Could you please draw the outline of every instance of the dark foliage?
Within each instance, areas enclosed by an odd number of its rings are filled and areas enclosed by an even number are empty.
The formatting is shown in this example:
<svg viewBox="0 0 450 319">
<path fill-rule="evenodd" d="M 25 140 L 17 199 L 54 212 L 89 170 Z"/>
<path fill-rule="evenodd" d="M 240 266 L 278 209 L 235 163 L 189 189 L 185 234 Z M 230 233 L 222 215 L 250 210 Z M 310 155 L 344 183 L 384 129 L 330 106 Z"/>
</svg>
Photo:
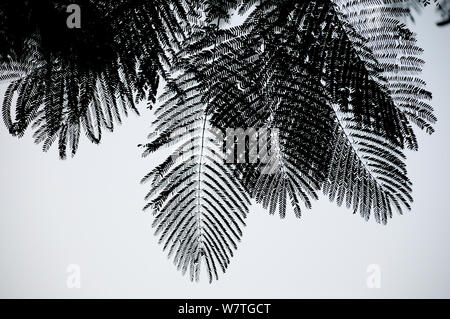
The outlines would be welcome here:
<svg viewBox="0 0 450 319">
<path fill-rule="evenodd" d="M 42 6 L 32 2 L 4 1 L 0 6 L 0 58 L 0 80 L 10 81 L 3 103 L 3 118 L 11 133 L 20 137 L 32 123 L 37 142 L 43 142 L 45 151 L 58 139 L 61 158 L 65 158 L 67 145 L 75 155 L 81 129 L 95 144 L 100 141 L 103 127 L 111 130 L 131 110 L 137 112 L 136 103 L 144 99 L 154 104 L 160 77 L 164 80 L 165 87 L 156 110 L 149 142 L 143 145 L 145 156 L 169 147 L 169 154 L 143 178 L 150 188 L 145 209 L 151 209 L 155 217 L 154 226 L 162 244 L 182 272 L 189 272 L 191 280 L 199 280 L 201 264 L 205 263 L 210 282 L 226 270 L 240 239 L 252 199 L 283 218 L 291 207 L 297 217 L 317 199 L 320 192 L 339 205 L 344 204 L 367 220 L 373 215 L 377 222 L 385 224 L 395 211 L 402 213 L 412 207 L 411 185 L 405 165 L 405 149 L 418 150 L 413 126 L 432 134 L 436 119 L 428 102 L 432 97 L 420 75 L 424 62 L 414 34 L 400 21 L 410 15 L 410 1 L 334 0 L 308 1 L 278 0 L 130 1 L 81 1 L 83 28 L 72 30 L 65 28 L 66 2 L 48 0 Z M 238 129 L 258 132 L 258 143 L 227 136 L 227 131 Z M 237 26 L 228 26 L 237 12 L 245 21 Z M 229 163 L 227 150 L 241 160 Z M 225 146 L 231 137 L 235 146 L 231 152 Z M 247 146 L 242 154 L 237 151 L 238 142 Z M 257 159 L 250 161 L 250 154 L 257 154 Z"/>
<path fill-rule="evenodd" d="M 13 80 L 7 90 L 3 105 L 3 118 L 11 134 L 20 137 L 32 123 L 37 144 L 42 143 L 45 151 L 58 139 L 61 158 L 65 158 L 68 145 L 73 156 L 77 150 L 80 133 L 82 129 L 93 143 L 100 143 L 103 129 L 113 130 L 115 123 L 121 123 L 123 117 L 131 111 L 137 113 L 136 103 L 144 99 L 154 102 L 160 76 L 165 77 L 165 70 L 183 35 L 189 9 L 183 1 L 155 1 L 131 0 L 115 1 L 113 5 L 108 1 L 80 1 L 82 27 L 71 29 L 66 26 L 67 13 L 66 8 L 72 1 L 39 1 L 3 1 L 0 5 L 0 54 L 2 58 L 0 66 L 0 80 Z"/>
</svg>

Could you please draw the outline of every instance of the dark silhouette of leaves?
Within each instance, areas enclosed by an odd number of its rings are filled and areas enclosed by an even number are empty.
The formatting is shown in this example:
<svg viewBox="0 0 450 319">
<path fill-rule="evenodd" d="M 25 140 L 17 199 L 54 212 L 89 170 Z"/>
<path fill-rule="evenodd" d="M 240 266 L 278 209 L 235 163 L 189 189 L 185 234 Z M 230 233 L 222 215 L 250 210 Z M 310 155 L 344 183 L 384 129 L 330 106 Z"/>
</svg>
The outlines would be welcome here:
<svg viewBox="0 0 450 319">
<path fill-rule="evenodd" d="M 410 122 L 432 133 L 431 123 L 436 122 L 431 107 L 426 102 L 432 95 L 424 89 L 425 83 L 418 77 L 423 61 L 417 57 L 422 51 L 415 44 L 414 35 L 395 18 L 407 14 L 407 9 L 369 6 L 343 1 L 342 7 L 337 7 L 330 1 L 299 3 L 292 1 L 276 2 L 267 1 L 257 4 L 245 23 L 239 27 L 196 35 L 195 41 L 187 46 L 189 54 L 196 54 L 197 68 L 207 64 L 215 56 L 219 56 L 216 64 L 219 71 L 205 75 L 211 89 L 213 114 L 212 121 L 217 128 L 275 127 L 280 129 L 279 144 L 275 147 L 278 159 L 274 174 L 261 174 L 261 164 L 236 164 L 237 175 L 241 177 L 250 194 L 274 213 L 278 204 L 280 216 L 284 217 L 287 200 L 294 206 L 296 215 L 300 216 L 300 198 L 309 209 L 318 190 L 328 183 L 332 170 L 343 169 L 336 164 L 336 153 L 345 158 L 347 154 L 335 149 L 346 135 L 334 127 L 339 121 L 337 114 L 341 112 L 353 120 L 352 128 L 361 134 L 357 137 L 378 136 L 381 150 L 388 146 L 388 153 L 406 147 L 417 150 L 417 142 Z M 390 203 L 400 203 L 409 209 L 410 183 L 404 175 L 393 177 L 399 181 L 397 186 L 408 192 L 399 200 L 390 192 L 394 199 L 377 208 L 387 215 L 391 208 Z M 198 47 L 208 47 L 213 39 L 221 39 L 217 55 L 196 52 Z M 372 205 L 361 206 L 357 196 L 349 202 L 367 218 L 372 210 Z M 368 173 L 359 169 L 355 178 L 366 179 Z M 378 165 L 369 161 L 374 158 L 361 156 L 368 161 L 357 165 Z M 359 143 L 349 134 L 347 144 Z M 334 194 L 328 186 L 324 192 L 334 199 Z M 369 177 L 381 183 L 379 175 Z M 374 20 L 380 13 L 384 13 L 379 20 Z M 354 183 L 345 186 L 353 189 Z"/>
<path fill-rule="evenodd" d="M 3 1 L 0 5 L 0 56 L 2 60 L 0 66 L 0 80 L 12 80 L 3 104 L 3 118 L 11 134 L 21 137 L 29 126 L 33 123 L 35 143 L 43 143 L 44 150 L 48 150 L 53 143 L 58 140 L 61 159 L 66 157 L 66 150 L 69 145 L 73 156 L 77 150 L 80 133 L 82 129 L 93 143 L 100 143 L 103 128 L 112 131 L 116 122 L 120 124 L 130 111 L 139 114 L 135 104 L 144 99 L 154 103 L 160 76 L 166 77 L 165 71 L 182 38 L 190 8 L 182 0 L 164 1 L 123 0 L 112 2 L 80 0 L 82 28 L 70 30 L 66 25 L 66 7 L 72 1 Z M 14 96 L 18 98 L 15 104 L 11 103 Z"/>
<path fill-rule="evenodd" d="M 241 237 L 244 220 L 247 215 L 249 202 L 242 186 L 229 167 L 224 165 L 225 159 L 218 136 L 209 124 L 210 98 L 209 93 L 198 79 L 202 77 L 201 71 L 189 68 L 189 60 L 185 66 L 182 60 L 181 65 L 174 68 L 186 67 L 183 73 L 168 84 L 161 98 L 163 103 L 156 111 L 157 120 L 153 123 L 158 133 L 151 142 L 145 145 L 144 156 L 165 146 L 171 146 L 171 154 L 164 162 L 156 167 L 144 178 L 143 182 L 151 181 L 150 191 L 146 198 L 149 202 L 144 209 L 152 208 L 155 218 L 153 225 L 156 229 L 156 235 L 160 235 L 160 241 L 169 252 L 169 257 L 173 256 L 175 265 L 184 273 L 189 269 L 191 280 L 199 280 L 201 263 L 205 261 L 209 280 L 218 279 L 219 271 L 225 272 Z"/>
<path fill-rule="evenodd" d="M 0 5 L 0 80 L 9 82 L 2 105 L 3 119 L 11 134 L 21 137 L 31 125 L 35 138 L 47 150 L 58 140 L 61 159 L 76 152 L 82 130 L 93 143 L 99 143 L 105 128 L 111 131 L 131 111 L 138 113 L 136 104 L 144 100 L 153 105 L 161 78 L 165 86 L 156 110 L 149 142 L 144 145 L 144 156 L 169 149 L 169 155 L 143 178 L 150 188 L 145 209 L 151 209 L 155 217 L 153 225 L 162 245 L 183 273 L 189 272 L 191 280 L 198 280 L 204 262 L 210 282 L 226 270 L 240 239 L 252 199 L 283 219 L 291 207 L 297 218 L 322 193 L 339 206 L 344 204 L 367 220 L 373 215 L 378 223 L 385 224 L 395 211 L 401 213 L 411 208 L 412 188 L 405 165 L 405 149 L 418 150 L 413 126 L 432 134 L 436 120 L 429 102 L 432 97 L 420 75 L 424 62 L 414 35 L 402 21 L 411 15 L 411 9 L 430 1 L 321 0 L 317 1 L 274 0 L 213 0 L 192 1 L 185 0 L 153 1 L 135 0 L 101 1 L 79 0 L 82 11 L 82 29 L 68 29 L 65 25 L 69 0 L 46 0 L 38 3 L 30 1 L 3 1 Z M 445 0 L 438 7 L 443 13 L 443 24 L 447 23 L 449 1 Z M 236 14 L 245 16 L 243 24 L 229 26 Z"/>
</svg>

